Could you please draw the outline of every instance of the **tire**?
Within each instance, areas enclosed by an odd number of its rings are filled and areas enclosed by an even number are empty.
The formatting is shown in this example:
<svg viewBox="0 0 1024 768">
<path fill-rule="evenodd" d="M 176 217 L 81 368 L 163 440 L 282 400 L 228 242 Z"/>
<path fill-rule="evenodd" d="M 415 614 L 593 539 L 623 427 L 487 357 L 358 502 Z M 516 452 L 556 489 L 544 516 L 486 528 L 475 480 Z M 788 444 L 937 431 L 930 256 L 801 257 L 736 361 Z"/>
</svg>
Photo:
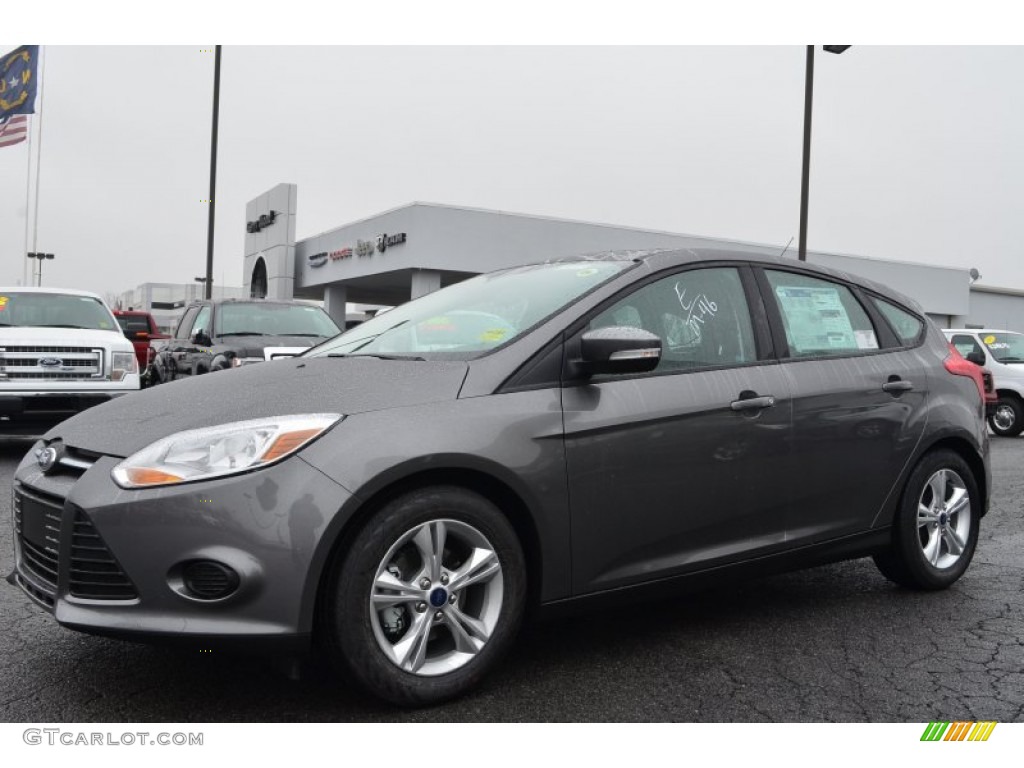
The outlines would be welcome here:
<svg viewBox="0 0 1024 768">
<path fill-rule="evenodd" d="M 950 450 L 943 449 L 926 454 L 913 470 L 906 484 L 893 526 L 892 542 L 889 549 L 874 556 L 875 563 L 886 578 L 907 588 L 922 590 L 935 590 L 948 588 L 960 578 L 969 566 L 978 541 L 981 507 L 981 500 L 974 474 L 962 457 Z"/>
<path fill-rule="evenodd" d="M 402 706 L 424 706 L 460 696 L 475 686 L 506 653 L 522 622 L 526 597 L 526 570 L 522 549 L 511 523 L 493 503 L 469 490 L 452 486 L 439 486 L 414 491 L 397 498 L 379 510 L 355 536 L 327 580 L 324 606 L 324 644 L 336 669 L 372 695 Z"/>
<path fill-rule="evenodd" d="M 1019 399 L 1011 396 L 1000 396 L 995 413 L 988 417 L 988 424 L 996 435 L 1006 437 L 1014 437 L 1024 431 L 1024 406 Z"/>
</svg>

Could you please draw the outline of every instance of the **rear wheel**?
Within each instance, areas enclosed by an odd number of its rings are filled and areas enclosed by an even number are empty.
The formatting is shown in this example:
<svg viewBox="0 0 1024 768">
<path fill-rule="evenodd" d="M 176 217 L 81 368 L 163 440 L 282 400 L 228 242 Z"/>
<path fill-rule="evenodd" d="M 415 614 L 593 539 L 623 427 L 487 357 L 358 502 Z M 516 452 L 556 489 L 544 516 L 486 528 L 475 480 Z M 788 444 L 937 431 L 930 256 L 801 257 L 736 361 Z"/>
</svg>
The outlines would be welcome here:
<svg viewBox="0 0 1024 768">
<path fill-rule="evenodd" d="M 1018 436 L 1024 429 L 1024 407 L 1019 399 L 1009 396 L 1000 396 L 999 400 L 994 412 L 988 419 L 989 425 L 996 435 L 1010 437 Z"/>
<path fill-rule="evenodd" d="M 326 605 L 326 640 L 333 662 L 371 694 L 402 705 L 430 705 L 466 693 L 503 657 L 521 623 L 526 593 L 524 558 L 515 531 L 498 508 L 480 495 L 458 487 L 436 487 L 416 491 L 396 499 L 380 510 L 356 536 L 330 582 Z"/>
<path fill-rule="evenodd" d="M 947 588 L 963 575 L 971 561 L 977 544 L 981 509 L 981 499 L 973 472 L 961 456 L 949 450 L 938 450 L 923 457 L 908 479 L 894 524 L 892 544 L 888 550 L 875 556 L 876 565 L 887 578 L 908 588 L 930 590 Z"/>
</svg>

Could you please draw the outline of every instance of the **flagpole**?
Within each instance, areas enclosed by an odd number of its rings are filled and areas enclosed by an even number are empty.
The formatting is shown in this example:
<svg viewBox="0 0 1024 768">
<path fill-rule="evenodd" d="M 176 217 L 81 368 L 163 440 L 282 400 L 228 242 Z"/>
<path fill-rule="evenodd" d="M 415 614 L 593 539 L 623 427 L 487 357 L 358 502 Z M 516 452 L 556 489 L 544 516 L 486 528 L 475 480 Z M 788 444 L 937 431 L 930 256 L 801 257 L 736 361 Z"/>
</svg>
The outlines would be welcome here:
<svg viewBox="0 0 1024 768">
<path fill-rule="evenodd" d="M 44 96 L 43 73 L 45 64 L 44 47 L 40 44 L 39 53 L 38 110 L 37 114 L 39 135 L 37 144 L 36 167 L 36 178 L 34 216 L 32 247 L 32 252 L 38 252 L 37 242 L 39 211 L 39 195 L 41 178 L 40 174 L 41 162 L 41 150 L 43 134 L 43 100 Z M 42 263 L 40 260 L 40 271 Z"/>
<path fill-rule="evenodd" d="M 29 285 L 28 278 L 28 274 L 29 262 L 27 258 L 28 253 L 31 200 L 31 196 L 30 192 L 31 188 L 32 142 L 32 127 L 30 123 L 26 128 L 27 141 L 26 194 L 24 244 L 23 273 L 22 286 Z"/>
</svg>

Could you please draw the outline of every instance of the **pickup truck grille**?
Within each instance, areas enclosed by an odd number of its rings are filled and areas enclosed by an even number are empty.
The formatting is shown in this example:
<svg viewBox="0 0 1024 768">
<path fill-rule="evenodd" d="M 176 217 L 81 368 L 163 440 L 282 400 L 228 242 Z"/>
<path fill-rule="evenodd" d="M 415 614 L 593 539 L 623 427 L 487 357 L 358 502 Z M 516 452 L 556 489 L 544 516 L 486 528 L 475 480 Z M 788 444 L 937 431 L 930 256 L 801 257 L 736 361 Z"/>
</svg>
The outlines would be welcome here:
<svg viewBox="0 0 1024 768">
<path fill-rule="evenodd" d="M 102 378 L 104 373 L 103 349 L 96 348 L 42 346 L 9 346 L 0 348 L 0 380 L 90 380 Z"/>
</svg>

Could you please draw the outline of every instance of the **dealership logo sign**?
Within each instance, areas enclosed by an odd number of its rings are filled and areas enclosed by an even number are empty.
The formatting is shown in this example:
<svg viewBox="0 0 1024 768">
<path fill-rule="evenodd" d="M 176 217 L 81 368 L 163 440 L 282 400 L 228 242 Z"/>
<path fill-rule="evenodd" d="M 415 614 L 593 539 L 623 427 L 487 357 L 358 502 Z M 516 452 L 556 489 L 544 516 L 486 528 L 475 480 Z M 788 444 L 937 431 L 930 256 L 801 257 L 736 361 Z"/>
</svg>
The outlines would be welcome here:
<svg viewBox="0 0 1024 768">
<path fill-rule="evenodd" d="M 349 247 L 345 247 L 329 253 L 329 258 L 333 261 L 352 257 L 353 253 L 353 249 Z"/>
<path fill-rule="evenodd" d="M 247 222 L 246 228 L 248 233 L 258 233 L 263 229 L 275 223 L 276 212 L 272 210 L 267 214 L 260 215 L 256 221 Z"/>
<path fill-rule="evenodd" d="M 328 252 L 319 252 L 319 253 L 308 255 L 308 262 L 309 266 L 314 268 L 323 266 L 328 260 Z"/>
<path fill-rule="evenodd" d="M 387 248 L 396 245 L 406 243 L 406 233 L 401 233 L 391 235 L 382 234 L 377 237 L 376 244 L 377 249 L 380 253 L 384 253 Z"/>
<path fill-rule="evenodd" d="M 372 255 L 374 251 L 374 243 L 370 241 L 357 240 L 355 250 L 356 256 L 363 257 Z"/>
</svg>

